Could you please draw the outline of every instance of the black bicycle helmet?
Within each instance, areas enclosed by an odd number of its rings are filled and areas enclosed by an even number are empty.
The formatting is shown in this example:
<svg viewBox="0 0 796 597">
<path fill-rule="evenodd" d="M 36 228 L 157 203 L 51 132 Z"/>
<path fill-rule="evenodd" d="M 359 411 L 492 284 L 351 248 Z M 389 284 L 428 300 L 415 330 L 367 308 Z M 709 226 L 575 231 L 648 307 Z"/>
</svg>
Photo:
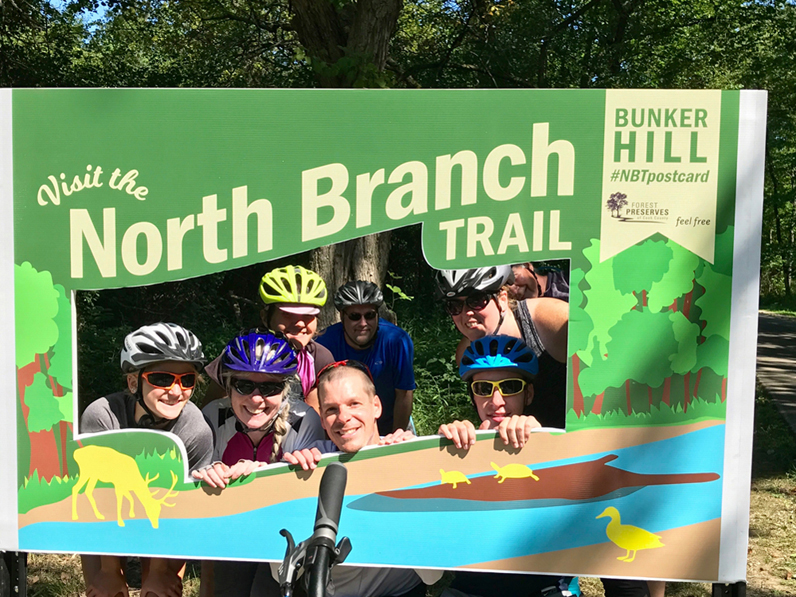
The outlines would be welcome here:
<svg viewBox="0 0 796 597">
<path fill-rule="evenodd" d="M 383 294 L 377 285 L 372 282 L 366 281 L 358 280 L 349 282 L 340 287 L 334 295 L 334 305 L 337 310 L 342 311 L 345 307 L 360 305 L 373 305 L 377 310 L 383 303 Z"/>
<path fill-rule="evenodd" d="M 439 298 L 450 298 L 466 296 L 480 292 L 490 294 L 497 293 L 503 286 L 514 282 L 514 276 L 510 265 L 504 265 L 462 270 L 437 270 L 435 276 Z"/>
</svg>

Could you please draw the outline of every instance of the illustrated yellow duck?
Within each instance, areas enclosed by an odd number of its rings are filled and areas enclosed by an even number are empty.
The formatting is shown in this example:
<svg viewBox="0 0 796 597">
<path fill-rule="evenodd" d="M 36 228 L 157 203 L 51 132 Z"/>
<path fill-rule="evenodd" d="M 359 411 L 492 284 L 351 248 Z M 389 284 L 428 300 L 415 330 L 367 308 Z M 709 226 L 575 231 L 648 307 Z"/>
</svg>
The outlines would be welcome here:
<svg viewBox="0 0 796 597">
<path fill-rule="evenodd" d="M 497 473 L 494 478 L 499 478 L 498 483 L 502 483 L 507 479 L 513 479 L 532 478 L 537 481 L 539 481 L 539 477 L 535 475 L 531 469 L 525 465 L 513 463 L 502 467 L 493 462 L 490 463 Z"/>
<path fill-rule="evenodd" d="M 616 558 L 621 561 L 632 562 L 635 558 L 636 554 L 638 550 L 658 548 L 665 545 L 660 541 L 661 537 L 646 530 L 632 525 L 621 524 L 620 513 L 615 507 L 608 507 L 599 515 L 595 518 L 611 517 L 606 529 L 608 539 L 621 548 L 627 550 L 627 555 Z"/>
<path fill-rule="evenodd" d="M 452 484 L 452 488 L 456 490 L 457 484 L 462 483 L 471 484 L 471 481 L 462 473 L 458 471 L 447 471 L 447 472 L 443 469 L 439 469 L 441 476 L 441 484 Z"/>
</svg>

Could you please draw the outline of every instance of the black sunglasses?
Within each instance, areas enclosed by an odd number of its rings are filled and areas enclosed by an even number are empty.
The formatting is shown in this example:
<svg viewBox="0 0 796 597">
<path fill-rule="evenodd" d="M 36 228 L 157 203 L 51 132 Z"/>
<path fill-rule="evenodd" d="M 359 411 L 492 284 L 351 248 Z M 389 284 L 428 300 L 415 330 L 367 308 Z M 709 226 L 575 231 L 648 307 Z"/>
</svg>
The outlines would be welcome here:
<svg viewBox="0 0 796 597">
<path fill-rule="evenodd" d="M 376 311 L 368 311 L 364 313 L 346 312 L 345 315 L 350 321 L 354 322 L 358 322 L 363 316 L 366 321 L 371 321 L 375 319 L 378 315 Z"/>
<path fill-rule="evenodd" d="M 466 305 L 467 310 L 480 311 L 487 307 L 493 296 L 485 293 L 478 293 L 462 299 L 447 299 L 443 305 L 447 313 L 452 316 L 458 316 L 464 309 Z"/>
<path fill-rule="evenodd" d="M 231 385 L 237 393 L 245 396 L 253 394 L 256 388 L 263 397 L 273 396 L 282 392 L 285 387 L 285 382 L 276 382 L 272 381 L 256 382 L 248 379 L 236 378 L 231 379 Z"/>
<path fill-rule="evenodd" d="M 183 390 L 188 390 L 194 388 L 197 378 L 197 374 L 193 372 L 183 373 L 180 374 L 176 373 L 161 371 L 146 371 L 141 373 L 141 377 L 154 387 L 169 390 L 178 383 Z"/>
</svg>

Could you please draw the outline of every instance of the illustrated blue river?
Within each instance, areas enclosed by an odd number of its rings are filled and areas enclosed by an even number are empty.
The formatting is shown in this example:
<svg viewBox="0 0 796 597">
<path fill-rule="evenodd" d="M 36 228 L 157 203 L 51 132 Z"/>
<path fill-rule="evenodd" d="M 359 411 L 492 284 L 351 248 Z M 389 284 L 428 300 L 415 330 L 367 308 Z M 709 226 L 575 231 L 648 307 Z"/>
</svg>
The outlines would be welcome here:
<svg viewBox="0 0 796 597">
<path fill-rule="evenodd" d="M 347 563 L 448 568 L 606 542 L 607 518 L 595 519 L 608 505 L 618 508 L 623 523 L 638 526 L 655 533 L 721 517 L 722 478 L 710 482 L 652 486 L 590 502 L 557 501 L 556 505 L 534 503 L 530 501 L 467 505 L 465 510 L 433 500 L 412 500 L 411 511 L 395 511 L 390 504 L 400 500 L 378 496 L 347 495 L 341 517 L 339 537 L 349 536 L 353 549 Z M 110 515 L 106 521 L 52 523 L 37 523 L 19 530 L 20 550 L 144 554 L 173 554 L 191 558 L 254 559 L 282 560 L 287 542 L 278 532 L 286 527 L 298 542 L 311 536 L 317 501 L 309 498 L 234 515 L 209 519 L 161 519 L 159 529 L 153 529 L 146 518 L 126 520 L 122 529 Z M 723 476 L 724 425 L 717 425 L 666 440 L 610 452 L 619 456 L 609 466 L 647 474 L 714 473 Z M 553 466 L 595 460 L 608 452 L 532 466 L 535 471 Z"/>
</svg>

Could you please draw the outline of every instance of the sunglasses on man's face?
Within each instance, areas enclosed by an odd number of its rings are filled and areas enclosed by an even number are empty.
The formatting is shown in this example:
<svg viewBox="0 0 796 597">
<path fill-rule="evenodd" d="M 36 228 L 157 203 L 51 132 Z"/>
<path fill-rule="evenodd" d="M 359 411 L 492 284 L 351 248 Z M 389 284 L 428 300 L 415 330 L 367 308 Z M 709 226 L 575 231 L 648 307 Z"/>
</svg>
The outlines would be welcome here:
<svg viewBox="0 0 796 597">
<path fill-rule="evenodd" d="M 273 396 L 279 394 L 284 390 L 285 382 L 276 382 L 272 381 L 256 382 L 252 380 L 239 378 L 232 378 L 231 385 L 238 394 L 245 396 L 252 395 L 257 389 L 263 397 Z"/>
<path fill-rule="evenodd" d="M 466 308 L 469 310 L 480 311 L 486 308 L 492 298 L 492 296 L 488 294 L 475 294 L 462 299 L 450 299 L 446 300 L 444 306 L 447 313 L 452 316 L 457 316 Z"/>
<path fill-rule="evenodd" d="M 483 380 L 479 380 L 471 382 L 471 388 L 474 395 L 483 398 L 488 398 L 492 396 L 496 387 L 503 397 L 517 394 L 523 391 L 528 382 L 522 379 L 514 378 L 495 381 Z"/>
<path fill-rule="evenodd" d="M 364 313 L 350 312 L 346 312 L 345 315 L 350 321 L 354 322 L 358 322 L 363 316 L 366 321 L 373 321 L 377 316 L 377 311 L 368 311 Z"/>
<path fill-rule="evenodd" d="M 169 390 L 177 383 L 184 390 L 189 390 L 195 387 L 197 375 L 195 372 L 191 372 L 179 374 L 170 372 L 160 371 L 149 371 L 142 372 L 141 376 L 153 387 Z"/>
</svg>

